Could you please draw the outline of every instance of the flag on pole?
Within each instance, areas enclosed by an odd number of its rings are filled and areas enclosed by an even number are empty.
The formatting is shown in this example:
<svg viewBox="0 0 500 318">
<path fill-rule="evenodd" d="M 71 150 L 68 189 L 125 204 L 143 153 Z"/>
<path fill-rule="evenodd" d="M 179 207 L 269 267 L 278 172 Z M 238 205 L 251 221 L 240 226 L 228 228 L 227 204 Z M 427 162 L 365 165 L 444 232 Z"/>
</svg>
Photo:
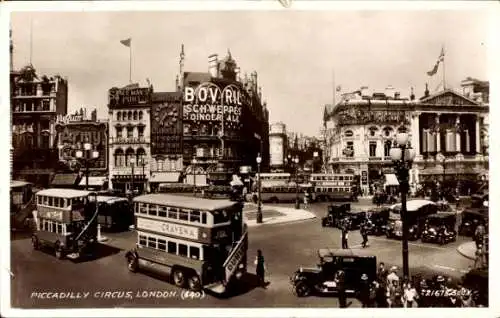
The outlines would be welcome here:
<svg viewBox="0 0 500 318">
<path fill-rule="evenodd" d="M 130 47 L 131 43 L 131 38 L 127 38 L 129 39 L 121 40 L 120 39 L 120 43 L 127 47 Z"/>
<path fill-rule="evenodd" d="M 437 61 L 432 70 L 428 71 L 427 74 L 428 76 L 432 76 L 436 74 L 438 70 L 440 62 L 444 62 L 444 58 L 445 54 L 444 51 L 444 47 L 443 47 Z"/>
</svg>

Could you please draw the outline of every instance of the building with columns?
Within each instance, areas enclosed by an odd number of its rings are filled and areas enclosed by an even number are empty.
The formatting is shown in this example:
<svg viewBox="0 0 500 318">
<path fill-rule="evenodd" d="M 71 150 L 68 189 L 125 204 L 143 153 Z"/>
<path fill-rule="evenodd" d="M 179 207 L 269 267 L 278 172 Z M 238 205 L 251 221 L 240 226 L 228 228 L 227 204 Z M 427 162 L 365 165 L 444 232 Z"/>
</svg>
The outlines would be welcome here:
<svg viewBox="0 0 500 318">
<path fill-rule="evenodd" d="M 484 83 L 467 80 L 462 83 L 462 94 L 449 89 L 431 95 L 427 89 L 423 97 L 417 100 L 412 92 L 410 98 L 402 98 L 398 92 L 371 93 L 361 90 L 343 95 L 342 100 L 333 107 L 325 106 L 325 136 L 327 146 L 326 155 L 327 169 L 332 172 L 351 172 L 360 176 L 361 186 L 367 194 L 373 181 L 387 179 L 387 175 L 394 173 L 389 151 L 397 133 L 405 131 L 409 133 L 411 145 L 416 149 L 417 156 L 410 172 L 410 182 L 414 190 L 418 184 L 435 183 L 443 183 L 450 187 L 458 187 L 465 191 L 470 190 L 470 184 L 480 176 L 488 174 L 488 92 L 484 90 Z M 475 92 L 474 85 L 482 85 L 480 93 Z"/>
<path fill-rule="evenodd" d="M 109 188 L 124 191 L 129 191 L 133 189 L 140 191 L 147 188 L 150 174 L 149 161 L 151 157 L 150 144 L 150 115 L 153 90 L 152 86 L 146 87 L 141 87 L 137 84 L 131 84 L 121 88 L 112 87 L 109 91 L 108 107 L 109 147 Z"/>
</svg>

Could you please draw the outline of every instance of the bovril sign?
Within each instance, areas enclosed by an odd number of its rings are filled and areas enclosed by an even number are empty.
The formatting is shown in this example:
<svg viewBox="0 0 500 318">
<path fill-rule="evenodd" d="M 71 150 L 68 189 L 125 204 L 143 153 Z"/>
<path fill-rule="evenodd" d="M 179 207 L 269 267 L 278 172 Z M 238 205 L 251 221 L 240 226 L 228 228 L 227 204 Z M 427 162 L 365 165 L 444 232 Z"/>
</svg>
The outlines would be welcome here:
<svg viewBox="0 0 500 318">
<path fill-rule="evenodd" d="M 225 87 L 221 90 L 219 86 L 210 82 L 206 82 L 194 87 L 187 86 L 184 88 L 183 101 L 183 112 L 184 120 L 199 121 L 223 121 L 230 123 L 240 123 L 240 119 L 243 105 L 243 96 L 240 88 L 232 84 Z"/>
</svg>

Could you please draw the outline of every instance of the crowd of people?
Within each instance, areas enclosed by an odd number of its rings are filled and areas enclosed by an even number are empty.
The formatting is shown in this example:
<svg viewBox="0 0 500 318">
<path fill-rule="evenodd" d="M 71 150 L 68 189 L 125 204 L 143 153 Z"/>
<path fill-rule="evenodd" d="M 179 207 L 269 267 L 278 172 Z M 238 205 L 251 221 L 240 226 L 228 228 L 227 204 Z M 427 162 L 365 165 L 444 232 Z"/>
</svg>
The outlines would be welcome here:
<svg viewBox="0 0 500 318">
<path fill-rule="evenodd" d="M 442 276 L 437 276 L 434 280 L 418 279 L 409 280 L 398 276 L 398 268 L 394 266 L 387 270 L 384 263 L 380 263 L 376 280 L 370 283 L 366 274 L 364 274 L 360 277 L 361 283 L 358 293 L 358 297 L 363 307 L 396 308 L 425 307 L 475 307 L 472 291 L 459 284 L 454 284 L 451 279 L 446 279 Z"/>
</svg>

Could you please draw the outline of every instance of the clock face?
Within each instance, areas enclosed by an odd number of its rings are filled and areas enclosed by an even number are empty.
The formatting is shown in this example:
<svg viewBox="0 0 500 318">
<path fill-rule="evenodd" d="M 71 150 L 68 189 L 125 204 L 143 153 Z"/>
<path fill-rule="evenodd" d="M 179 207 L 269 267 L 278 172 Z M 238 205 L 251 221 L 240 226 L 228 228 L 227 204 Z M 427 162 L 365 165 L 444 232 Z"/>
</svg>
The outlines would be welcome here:
<svg viewBox="0 0 500 318">
<path fill-rule="evenodd" d="M 157 122 L 158 126 L 171 126 L 176 124 L 178 119 L 178 111 L 176 105 L 172 105 L 164 104 L 163 105 L 159 105 L 156 109 L 155 115 L 155 121 Z"/>
</svg>

